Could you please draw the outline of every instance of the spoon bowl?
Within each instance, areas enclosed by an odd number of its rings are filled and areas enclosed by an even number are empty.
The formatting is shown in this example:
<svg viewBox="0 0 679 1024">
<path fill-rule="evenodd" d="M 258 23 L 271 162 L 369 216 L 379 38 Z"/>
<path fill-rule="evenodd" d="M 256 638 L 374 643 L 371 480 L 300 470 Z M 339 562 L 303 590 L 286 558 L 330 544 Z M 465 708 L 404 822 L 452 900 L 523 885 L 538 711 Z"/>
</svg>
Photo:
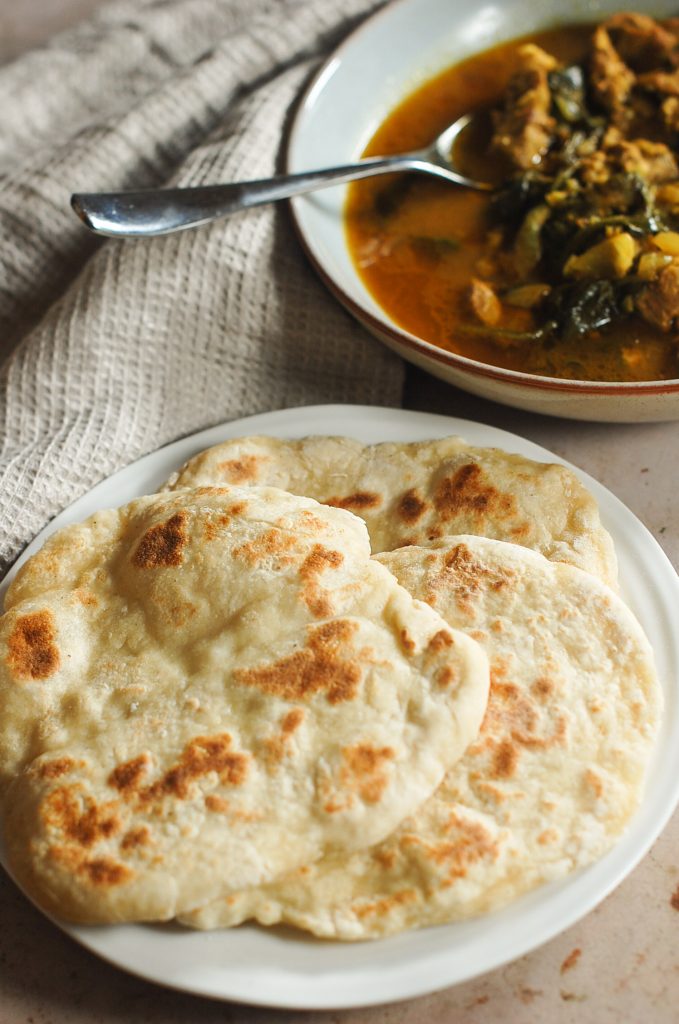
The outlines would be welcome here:
<svg viewBox="0 0 679 1024">
<path fill-rule="evenodd" d="M 471 128 L 477 115 L 465 114 L 450 125 L 427 147 L 410 153 L 371 157 L 346 165 L 246 182 L 198 187 L 115 192 L 78 193 L 71 196 L 71 205 L 84 224 L 96 234 L 114 237 L 145 237 L 162 235 L 198 226 L 252 207 L 359 179 L 387 173 L 411 171 L 432 175 L 460 186 L 480 191 L 492 191 L 495 185 L 466 176 L 455 164 L 454 154 L 455 144 L 463 130 Z"/>
</svg>

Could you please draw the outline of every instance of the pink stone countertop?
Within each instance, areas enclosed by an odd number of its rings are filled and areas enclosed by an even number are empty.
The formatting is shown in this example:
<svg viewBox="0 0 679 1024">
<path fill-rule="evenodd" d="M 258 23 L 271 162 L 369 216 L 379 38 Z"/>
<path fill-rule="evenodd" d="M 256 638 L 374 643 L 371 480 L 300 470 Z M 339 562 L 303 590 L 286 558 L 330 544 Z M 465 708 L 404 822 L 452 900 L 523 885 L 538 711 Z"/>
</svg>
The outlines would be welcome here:
<svg viewBox="0 0 679 1024">
<path fill-rule="evenodd" d="M 549 943 L 499 970 L 424 998 L 362 1010 L 303 1014 L 245 1007 L 171 992 L 125 974 L 77 946 L 37 912 L 4 876 L 0 873 L 0 1024 L 231 1024 L 283 1024 L 301 1019 L 310 1024 L 535 1024 L 676 1024 L 679 1020 L 679 812 L 635 871 L 592 913 Z M 674 564 L 679 567 L 679 502 L 675 499 L 679 467 L 679 424 L 611 425 L 574 422 L 521 413 L 464 394 L 417 371 L 410 372 L 406 406 L 481 421 L 518 433 L 552 450 L 590 473 L 626 503 L 654 534 Z M 0 0 L 0 61 L 8 59 L 98 6 L 96 0 Z"/>
</svg>

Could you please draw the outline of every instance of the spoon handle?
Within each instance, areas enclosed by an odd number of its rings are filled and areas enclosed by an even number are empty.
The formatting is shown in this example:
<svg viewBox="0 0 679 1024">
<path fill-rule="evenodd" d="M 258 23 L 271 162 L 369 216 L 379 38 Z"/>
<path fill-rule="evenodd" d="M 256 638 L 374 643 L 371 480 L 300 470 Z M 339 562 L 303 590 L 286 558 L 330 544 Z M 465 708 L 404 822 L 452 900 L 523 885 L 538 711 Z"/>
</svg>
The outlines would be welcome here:
<svg viewBox="0 0 679 1024">
<path fill-rule="evenodd" d="M 78 193 L 71 196 L 71 205 L 86 226 L 96 233 L 116 237 L 156 236 L 196 226 L 247 208 L 361 178 L 401 170 L 424 170 L 426 165 L 419 153 L 368 158 L 357 163 L 326 169 L 238 183 L 189 188 L 159 189 L 105 193 Z"/>
</svg>

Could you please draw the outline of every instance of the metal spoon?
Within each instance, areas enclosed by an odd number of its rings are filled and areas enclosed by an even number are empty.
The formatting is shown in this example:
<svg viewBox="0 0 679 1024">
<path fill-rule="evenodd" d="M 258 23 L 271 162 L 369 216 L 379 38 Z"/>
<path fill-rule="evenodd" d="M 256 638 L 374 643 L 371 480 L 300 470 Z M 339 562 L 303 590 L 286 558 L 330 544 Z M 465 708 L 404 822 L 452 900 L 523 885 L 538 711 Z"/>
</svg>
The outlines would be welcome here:
<svg viewBox="0 0 679 1024">
<path fill-rule="evenodd" d="M 432 175 L 475 190 L 489 191 L 494 188 L 493 184 L 472 179 L 457 170 L 452 159 L 453 146 L 458 136 L 471 122 L 473 116 L 468 114 L 461 117 L 443 131 L 430 146 L 414 152 L 384 157 L 370 157 L 356 163 L 327 169 L 278 176 L 268 179 L 190 188 L 154 189 L 106 193 L 78 193 L 71 196 L 71 205 L 86 226 L 98 234 L 116 237 L 134 237 L 162 235 L 200 225 L 247 208 L 361 178 L 400 171 L 415 171 Z"/>
</svg>

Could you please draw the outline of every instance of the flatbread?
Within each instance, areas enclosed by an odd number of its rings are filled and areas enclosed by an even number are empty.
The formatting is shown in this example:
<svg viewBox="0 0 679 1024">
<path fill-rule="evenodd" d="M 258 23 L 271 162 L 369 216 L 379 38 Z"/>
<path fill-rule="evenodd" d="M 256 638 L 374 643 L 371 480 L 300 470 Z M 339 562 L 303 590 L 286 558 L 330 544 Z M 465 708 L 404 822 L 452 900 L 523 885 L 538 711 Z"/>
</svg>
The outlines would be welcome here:
<svg viewBox="0 0 679 1024">
<path fill-rule="evenodd" d="M 346 437 L 309 437 L 296 441 L 256 436 L 233 439 L 211 448 L 194 457 L 166 483 L 168 488 L 229 483 L 241 485 L 266 484 L 315 498 L 323 503 L 348 509 L 366 521 L 374 553 L 460 534 L 473 534 L 508 541 L 539 551 L 551 560 L 574 564 L 617 588 L 617 563 L 611 538 L 601 525 L 596 501 L 573 473 L 562 465 L 541 463 L 494 448 L 474 448 L 458 437 L 410 443 L 384 443 L 368 445 Z"/>
<path fill-rule="evenodd" d="M 234 895 L 183 918 L 185 924 L 202 928 L 225 927 L 252 918 L 269 925 L 283 921 L 325 937 L 349 940 L 377 938 L 408 928 L 445 923 L 492 911 L 540 884 L 560 878 L 602 856 L 622 833 L 640 803 L 645 773 L 658 728 L 662 702 L 650 647 L 634 616 L 615 593 L 588 574 L 510 544 L 464 535 L 423 548 L 403 549 L 378 557 L 413 594 L 431 603 L 454 628 L 463 629 L 484 645 L 491 662 L 491 694 L 481 733 L 427 803 L 378 846 L 348 856 L 335 854 L 271 886 Z"/>
<path fill-rule="evenodd" d="M 266 882 L 329 851 L 352 850 L 380 840 L 423 802 L 477 733 L 487 701 L 488 665 L 482 649 L 401 588 L 385 567 L 371 560 L 365 524 L 348 513 L 272 489 L 224 487 L 146 497 L 61 531 L 20 571 L 9 592 L 0 627 L 0 788 L 10 869 L 42 908 L 73 921 L 102 922 L 167 919 L 228 893 Z"/>
</svg>

